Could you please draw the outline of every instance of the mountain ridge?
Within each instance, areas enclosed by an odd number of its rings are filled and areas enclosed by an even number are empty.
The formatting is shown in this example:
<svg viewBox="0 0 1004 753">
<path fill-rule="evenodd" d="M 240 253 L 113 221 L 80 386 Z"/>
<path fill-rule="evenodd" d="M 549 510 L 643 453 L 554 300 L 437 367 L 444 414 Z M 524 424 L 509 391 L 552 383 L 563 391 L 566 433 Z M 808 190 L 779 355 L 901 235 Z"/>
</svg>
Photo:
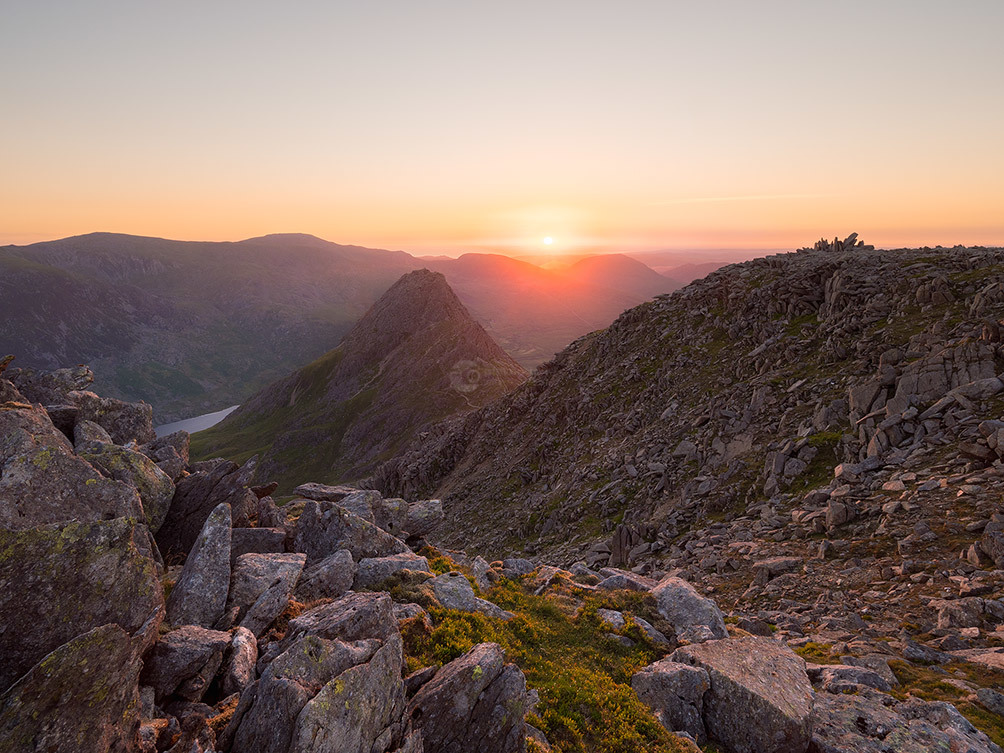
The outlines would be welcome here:
<svg viewBox="0 0 1004 753">
<path fill-rule="evenodd" d="M 596 285 L 565 285 L 560 278 L 535 267 L 521 267 L 513 280 L 492 270 L 512 267 L 498 259 L 479 275 L 469 271 L 470 261 L 444 260 L 425 262 L 404 252 L 336 244 L 306 234 L 275 234 L 231 242 L 180 241 L 107 233 L 96 233 L 48 242 L 0 248 L 0 292 L 4 316 L 0 324 L 0 351 L 17 353 L 23 366 L 49 369 L 69 363 L 89 362 L 107 394 L 131 400 L 144 399 L 154 405 L 159 422 L 188 417 L 240 402 L 258 388 L 330 350 L 390 285 L 404 273 L 424 266 L 445 273 L 467 307 L 525 367 L 532 368 L 582 333 L 607 325 L 619 312 L 650 296 L 650 288 L 626 292 Z"/>
<path fill-rule="evenodd" d="M 480 407 L 514 388 L 526 378 L 526 371 L 499 347 L 467 311 L 440 273 L 422 269 L 405 274 L 386 291 L 343 339 L 339 346 L 319 359 L 260 390 L 217 426 L 198 435 L 192 448 L 201 458 L 223 454 L 242 462 L 255 453 L 261 456 L 257 473 L 264 480 L 286 481 L 310 475 L 323 482 L 351 481 L 372 471 L 378 459 L 398 452 L 421 428 L 458 412 Z"/>
</svg>

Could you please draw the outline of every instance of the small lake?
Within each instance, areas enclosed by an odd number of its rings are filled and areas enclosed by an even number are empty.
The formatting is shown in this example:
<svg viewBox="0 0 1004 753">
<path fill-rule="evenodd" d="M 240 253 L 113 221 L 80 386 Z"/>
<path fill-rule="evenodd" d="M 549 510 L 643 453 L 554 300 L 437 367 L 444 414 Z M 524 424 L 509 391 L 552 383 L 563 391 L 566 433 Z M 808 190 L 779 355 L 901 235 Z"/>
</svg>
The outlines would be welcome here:
<svg viewBox="0 0 1004 753">
<path fill-rule="evenodd" d="M 240 406 L 236 405 L 222 410 L 171 423 L 165 424 L 155 428 L 156 436 L 161 437 L 182 430 L 193 433 L 207 429 L 217 424 Z"/>
</svg>

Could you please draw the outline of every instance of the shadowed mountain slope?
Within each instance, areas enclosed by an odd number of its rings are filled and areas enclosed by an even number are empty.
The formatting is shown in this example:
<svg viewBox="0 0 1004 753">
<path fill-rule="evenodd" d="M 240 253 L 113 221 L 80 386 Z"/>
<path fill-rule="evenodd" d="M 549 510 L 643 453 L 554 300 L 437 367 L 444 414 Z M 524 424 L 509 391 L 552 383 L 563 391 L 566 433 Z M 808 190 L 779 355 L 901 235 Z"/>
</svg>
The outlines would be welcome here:
<svg viewBox="0 0 1004 753">
<path fill-rule="evenodd" d="M 472 254 L 459 258 L 424 262 L 406 253 L 334 244 L 309 235 L 281 234 L 235 242 L 185 242 L 107 233 L 97 233 L 27 246 L 0 248 L 0 352 L 15 353 L 24 367 L 49 368 L 87 361 L 108 394 L 132 400 L 143 399 L 153 404 L 160 423 L 232 406 L 276 378 L 331 349 L 391 284 L 406 272 L 425 266 L 445 274 L 462 302 L 508 352 L 527 368 L 540 364 L 581 334 L 606 326 L 625 309 L 676 286 L 658 275 L 642 280 L 635 269 L 622 281 L 615 272 L 590 280 L 569 280 L 562 274 L 500 256 Z"/>
<path fill-rule="evenodd" d="M 422 269 L 406 274 L 379 299 L 336 348 L 316 361 L 256 393 L 221 424 L 197 436 L 194 448 L 199 455 L 223 455 L 239 460 L 260 453 L 259 477 L 283 481 L 307 478 L 327 482 L 356 479 L 372 471 L 376 464 L 398 452 L 426 425 L 485 404 L 512 390 L 526 378 L 526 371 L 503 351 L 468 313 L 441 274 Z"/>
</svg>

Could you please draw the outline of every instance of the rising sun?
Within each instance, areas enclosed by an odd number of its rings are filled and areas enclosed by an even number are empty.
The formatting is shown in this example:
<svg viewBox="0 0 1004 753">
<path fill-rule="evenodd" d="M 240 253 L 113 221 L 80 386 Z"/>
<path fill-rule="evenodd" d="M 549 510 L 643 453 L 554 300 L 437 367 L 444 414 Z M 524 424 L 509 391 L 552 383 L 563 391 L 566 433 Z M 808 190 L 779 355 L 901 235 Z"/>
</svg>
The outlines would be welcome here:
<svg viewBox="0 0 1004 753">
<path fill-rule="evenodd" d="M 548 237 L 543 238 L 543 243 L 546 245 L 551 245 L 554 243 L 554 239 L 552 237 L 548 236 Z"/>
</svg>

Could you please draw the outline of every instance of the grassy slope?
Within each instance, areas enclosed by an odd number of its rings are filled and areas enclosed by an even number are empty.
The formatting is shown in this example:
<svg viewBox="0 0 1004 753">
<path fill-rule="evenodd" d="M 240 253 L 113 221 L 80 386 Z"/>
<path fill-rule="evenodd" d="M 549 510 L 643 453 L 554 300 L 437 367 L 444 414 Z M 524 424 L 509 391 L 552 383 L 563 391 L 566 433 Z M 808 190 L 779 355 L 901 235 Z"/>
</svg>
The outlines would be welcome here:
<svg viewBox="0 0 1004 753">
<path fill-rule="evenodd" d="M 517 615 L 508 622 L 476 614 L 432 607 L 433 630 L 427 632 L 419 618 L 405 623 L 403 631 L 409 669 L 449 662 L 482 641 L 496 642 L 504 648 L 508 660 L 517 664 L 526 675 L 528 687 L 538 690 L 541 702 L 530 721 L 543 730 L 556 753 L 682 753 L 696 748 L 665 731 L 648 707 L 640 701 L 629 684 L 632 674 L 665 654 L 634 626 L 621 631 L 637 642 L 630 649 L 607 637 L 609 630 L 596 615 L 597 608 L 627 609 L 645 617 L 655 617 L 641 595 L 634 592 L 612 592 L 608 595 L 588 597 L 581 609 L 567 586 L 539 596 L 521 582 L 505 580 L 484 594 L 485 598 Z M 429 562 L 436 571 L 456 569 L 454 562 L 433 556 Z"/>
</svg>

